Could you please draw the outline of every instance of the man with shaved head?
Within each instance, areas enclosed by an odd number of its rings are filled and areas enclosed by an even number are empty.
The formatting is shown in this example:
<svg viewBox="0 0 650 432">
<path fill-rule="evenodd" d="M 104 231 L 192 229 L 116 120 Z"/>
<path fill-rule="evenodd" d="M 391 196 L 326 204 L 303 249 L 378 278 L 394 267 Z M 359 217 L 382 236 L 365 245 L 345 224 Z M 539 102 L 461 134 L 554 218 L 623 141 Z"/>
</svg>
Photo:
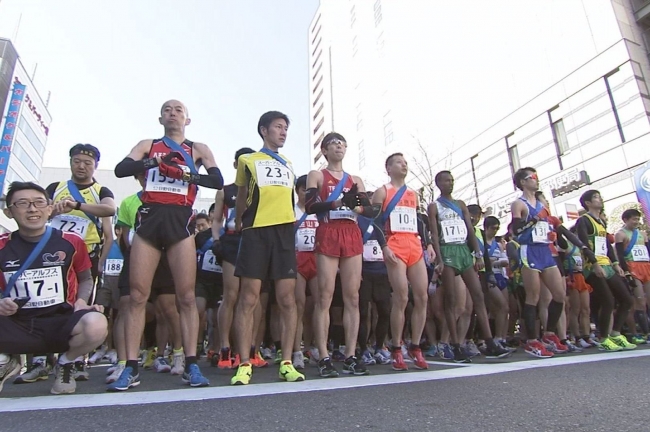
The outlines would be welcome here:
<svg viewBox="0 0 650 432">
<path fill-rule="evenodd" d="M 138 363 L 139 345 L 145 322 L 145 308 L 151 289 L 152 280 L 163 250 L 166 252 L 175 285 L 176 296 L 180 311 L 180 319 L 185 360 L 185 370 L 182 376 L 183 381 L 193 387 L 208 386 L 209 382 L 201 373 L 197 364 L 196 347 L 199 325 L 195 297 L 196 255 L 194 238 L 195 222 L 192 207 L 197 195 L 198 185 L 218 190 L 223 187 L 223 177 L 208 146 L 202 143 L 189 141 L 185 137 L 185 128 L 191 122 L 184 104 L 176 100 L 169 100 L 163 104 L 159 121 L 164 129 L 164 137 L 157 139 L 146 139 L 139 142 L 125 159 L 114 168 L 116 176 L 122 178 L 145 172 L 146 179 L 135 226 L 135 233 L 129 257 L 131 269 L 138 269 L 129 274 L 130 300 L 125 319 L 127 354 L 127 364 L 120 378 L 108 387 L 108 391 L 123 391 L 140 384 Z M 199 174 L 198 169 L 203 166 L 208 174 Z"/>
</svg>

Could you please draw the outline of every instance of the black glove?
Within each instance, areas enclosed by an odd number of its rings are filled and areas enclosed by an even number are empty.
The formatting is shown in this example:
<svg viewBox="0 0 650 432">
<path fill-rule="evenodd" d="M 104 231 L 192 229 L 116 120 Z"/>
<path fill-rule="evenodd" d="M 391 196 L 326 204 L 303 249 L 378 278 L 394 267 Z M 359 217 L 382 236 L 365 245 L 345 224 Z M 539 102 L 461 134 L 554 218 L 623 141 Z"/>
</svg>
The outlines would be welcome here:
<svg viewBox="0 0 650 432">
<path fill-rule="evenodd" d="M 223 261 L 223 251 L 221 242 L 218 239 L 213 242 L 211 249 L 216 261 L 219 265 L 222 265 Z"/>
<path fill-rule="evenodd" d="M 180 152 L 174 151 L 173 151 L 161 158 L 162 162 L 163 162 L 168 165 L 176 165 L 180 162 L 184 162 L 184 159 Z"/>
<path fill-rule="evenodd" d="M 353 209 L 361 204 L 359 202 L 358 191 L 358 187 L 356 183 L 355 183 L 348 192 L 344 193 L 341 200 L 343 205 L 351 209 Z"/>
</svg>

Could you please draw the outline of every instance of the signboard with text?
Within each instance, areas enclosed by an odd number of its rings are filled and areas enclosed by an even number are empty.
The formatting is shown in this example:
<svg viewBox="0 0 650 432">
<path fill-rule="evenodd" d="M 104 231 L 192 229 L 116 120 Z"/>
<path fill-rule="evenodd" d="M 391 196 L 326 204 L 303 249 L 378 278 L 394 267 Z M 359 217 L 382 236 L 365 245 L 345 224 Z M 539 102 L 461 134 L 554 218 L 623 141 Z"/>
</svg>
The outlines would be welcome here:
<svg viewBox="0 0 650 432">
<path fill-rule="evenodd" d="M 24 98 L 26 85 L 15 83 L 13 89 L 6 117 L 5 125 L 2 134 L 0 142 L 0 197 L 4 192 L 4 183 L 11 153 L 11 147 L 13 143 L 15 133 L 17 126 L 19 114 Z"/>
</svg>

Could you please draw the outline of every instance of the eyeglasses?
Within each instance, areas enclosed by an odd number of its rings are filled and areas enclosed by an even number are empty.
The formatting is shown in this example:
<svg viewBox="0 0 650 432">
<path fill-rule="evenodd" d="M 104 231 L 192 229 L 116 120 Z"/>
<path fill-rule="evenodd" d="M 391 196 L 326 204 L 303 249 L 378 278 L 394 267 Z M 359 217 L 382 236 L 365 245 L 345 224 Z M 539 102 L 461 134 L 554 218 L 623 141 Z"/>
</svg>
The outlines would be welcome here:
<svg viewBox="0 0 650 432">
<path fill-rule="evenodd" d="M 533 173 L 524 178 L 524 180 L 535 179 L 533 180 L 538 180 L 538 175 L 535 173 Z"/>
<path fill-rule="evenodd" d="M 347 148 L 347 143 L 344 141 L 335 138 L 327 142 L 326 146 L 328 146 L 332 144 L 339 145 L 340 145 L 345 148 Z"/>
<path fill-rule="evenodd" d="M 23 200 L 19 200 L 13 203 L 10 207 L 13 207 L 21 209 L 27 209 L 32 205 L 36 208 L 42 208 L 46 207 L 50 204 L 47 200 L 43 199 L 38 199 L 33 201 Z"/>
</svg>

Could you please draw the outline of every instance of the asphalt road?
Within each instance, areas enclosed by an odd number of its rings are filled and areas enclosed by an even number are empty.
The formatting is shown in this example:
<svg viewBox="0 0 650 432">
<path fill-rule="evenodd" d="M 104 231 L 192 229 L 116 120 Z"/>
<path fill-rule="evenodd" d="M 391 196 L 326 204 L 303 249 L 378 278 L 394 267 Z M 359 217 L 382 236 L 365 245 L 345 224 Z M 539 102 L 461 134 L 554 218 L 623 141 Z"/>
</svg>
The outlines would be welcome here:
<svg viewBox="0 0 650 432">
<path fill-rule="evenodd" d="M 213 386 L 206 389 L 190 389 L 180 385 L 180 378 L 143 371 L 141 386 L 126 393 L 110 394 L 104 392 L 102 366 L 91 369 L 91 382 L 79 383 L 77 396 L 46 396 L 53 380 L 27 385 L 6 384 L 0 398 L 0 430 L 63 431 L 101 428 L 106 430 L 204 431 L 209 430 L 248 431 L 261 429 L 265 431 L 345 431 L 349 430 L 398 431 L 488 430 L 493 431 L 549 430 L 598 431 L 603 430 L 634 431 L 650 430 L 647 414 L 650 392 L 648 372 L 650 349 L 641 347 L 633 353 L 604 353 L 593 351 L 585 354 L 567 355 L 548 360 L 534 360 L 519 352 L 506 361 L 486 361 L 481 359 L 468 366 L 435 363 L 428 372 L 397 373 L 384 366 L 372 366 L 372 376 L 319 379 L 313 366 L 307 369 L 308 380 L 303 383 L 278 383 L 276 367 L 255 371 L 254 384 L 243 387 L 228 387 L 230 372 L 203 367 Z"/>
</svg>

